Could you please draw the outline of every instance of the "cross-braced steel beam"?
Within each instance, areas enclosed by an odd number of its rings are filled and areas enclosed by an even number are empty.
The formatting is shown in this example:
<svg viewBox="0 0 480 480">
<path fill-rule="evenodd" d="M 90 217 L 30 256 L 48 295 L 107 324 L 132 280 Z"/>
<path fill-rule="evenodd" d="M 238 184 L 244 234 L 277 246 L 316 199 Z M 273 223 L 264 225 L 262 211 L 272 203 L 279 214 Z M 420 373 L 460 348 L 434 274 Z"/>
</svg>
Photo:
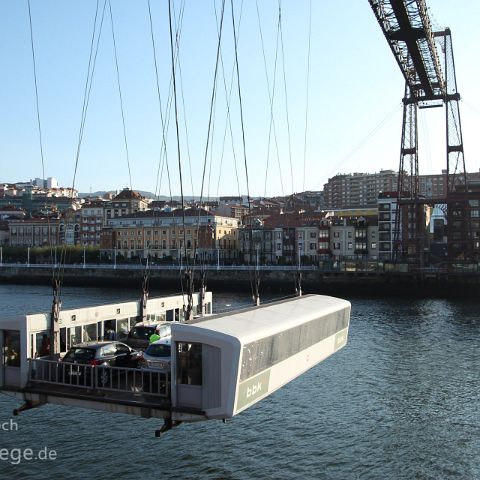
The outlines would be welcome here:
<svg viewBox="0 0 480 480">
<path fill-rule="evenodd" d="M 442 100 L 445 92 L 445 88 L 441 65 L 435 45 L 434 35 L 424 0 L 368 0 L 372 8 L 413 96 L 416 101 L 423 101 Z"/>
</svg>

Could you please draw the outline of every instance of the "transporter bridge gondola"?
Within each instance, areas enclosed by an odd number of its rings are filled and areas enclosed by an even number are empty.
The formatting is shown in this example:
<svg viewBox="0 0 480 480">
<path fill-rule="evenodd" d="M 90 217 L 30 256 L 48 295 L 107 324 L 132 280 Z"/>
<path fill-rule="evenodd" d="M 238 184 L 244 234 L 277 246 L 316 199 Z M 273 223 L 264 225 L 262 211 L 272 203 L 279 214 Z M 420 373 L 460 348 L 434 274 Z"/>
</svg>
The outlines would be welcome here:
<svg viewBox="0 0 480 480">
<path fill-rule="evenodd" d="M 13 413 L 48 403 L 165 419 L 164 424 L 157 434 L 183 422 L 231 418 L 272 393 L 346 345 L 350 318 L 350 302 L 333 297 L 314 295 L 293 298 L 213 316 L 211 293 L 193 295 L 193 307 L 198 316 L 189 322 L 182 321 L 182 295 L 148 300 L 147 321 L 171 321 L 171 358 L 169 370 L 115 367 L 94 364 L 82 365 L 67 364 L 61 361 L 61 355 L 74 343 L 103 339 L 106 329 L 115 328 L 119 336 L 140 319 L 141 302 L 128 302 L 62 311 L 60 315 L 60 357 L 44 354 L 45 338 L 48 334 L 51 316 L 47 314 L 26 315 L 15 319 L 0 319 L 0 341 L 3 353 L 0 371 L 0 389 L 11 392 L 25 403 Z"/>
</svg>

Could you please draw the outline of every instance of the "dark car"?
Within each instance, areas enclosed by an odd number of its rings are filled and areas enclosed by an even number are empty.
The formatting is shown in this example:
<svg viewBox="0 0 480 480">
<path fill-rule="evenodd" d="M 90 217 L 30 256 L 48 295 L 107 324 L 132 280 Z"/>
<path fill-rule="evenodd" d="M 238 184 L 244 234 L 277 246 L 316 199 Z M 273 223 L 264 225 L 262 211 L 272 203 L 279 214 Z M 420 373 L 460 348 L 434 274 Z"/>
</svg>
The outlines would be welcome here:
<svg viewBox="0 0 480 480">
<path fill-rule="evenodd" d="M 160 339 L 171 335 L 170 327 L 173 322 L 160 322 L 162 323 L 148 324 L 138 324 L 131 328 L 125 341 L 126 344 L 133 348 L 144 350 L 150 345 L 150 338 L 152 334 L 157 333 Z"/>
<path fill-rule="evenodd" d="M 137 368 L 142 354 L 123 343 L 111 341 L 98 341 L 96 342 L 87 342 L 78 344 L 70 348 L 61 360 L 62 365 L 60 381 L 73 385 L 84 386 L 95 386 L 94 378 L 96 378 L 98 385 L 105 386 L 109 383 L 112 370 L 103 367 L 114 367 Z"/>
</svg>

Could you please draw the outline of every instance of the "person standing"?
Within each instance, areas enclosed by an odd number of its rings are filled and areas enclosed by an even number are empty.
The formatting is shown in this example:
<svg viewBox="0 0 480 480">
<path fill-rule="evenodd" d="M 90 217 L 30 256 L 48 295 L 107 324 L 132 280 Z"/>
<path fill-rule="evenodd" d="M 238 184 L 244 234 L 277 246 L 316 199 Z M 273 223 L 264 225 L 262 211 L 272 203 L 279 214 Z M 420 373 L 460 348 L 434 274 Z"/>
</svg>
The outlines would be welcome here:
<svg viewBox="0 0 480 480">
<path fill-rule="evenodd" d="M 160 339 L 160 326 L 158 325 L 155 330 L 155 331 L 149 338 L 149 342 L 150 344 Z"/>
</svg>

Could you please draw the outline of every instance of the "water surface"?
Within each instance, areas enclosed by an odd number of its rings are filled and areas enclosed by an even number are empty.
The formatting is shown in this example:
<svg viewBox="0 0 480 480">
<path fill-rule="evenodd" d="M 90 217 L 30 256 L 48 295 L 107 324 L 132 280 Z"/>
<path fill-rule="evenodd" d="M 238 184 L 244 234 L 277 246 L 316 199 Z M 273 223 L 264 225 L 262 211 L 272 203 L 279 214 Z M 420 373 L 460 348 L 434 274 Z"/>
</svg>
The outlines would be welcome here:
<svg viewBox="0 0 480 480">
<path fill-rule="evenodd" d="M 114 479 L 194 478 L 199 479 L 480 479 L 480 417 L 479 410 L 480 334 L 479 301 L 466 301 L 349 298 L 353 305 L 348 346 L 269 397 L 225 424 L 215 421 L 180 426 L 158 439 L 154 433 L 162 421 L 52 405 L 24 412 L 13 420 L 18 423 L 18 431 L 0 431 L 0 449 L 48 448 L 56 451 L 57 459 L 52 461 L 23 461 L 17 465 L 0 460 L 0 479 L 70 479 L 91 478 Z M 0 303 L 3 314 L 50 310 L 51 289 L 39 286 L 0 285 Z M 68 288 L 62 294 L 64 308 L 138 298 L 138 292 L 131 290 Z M 214 309 L 250 304 L 250 295 L 214 294 Z M 12 410 L 21 402 L 0 394 L 0 422 L 10 421 Z"/>
</svg>

